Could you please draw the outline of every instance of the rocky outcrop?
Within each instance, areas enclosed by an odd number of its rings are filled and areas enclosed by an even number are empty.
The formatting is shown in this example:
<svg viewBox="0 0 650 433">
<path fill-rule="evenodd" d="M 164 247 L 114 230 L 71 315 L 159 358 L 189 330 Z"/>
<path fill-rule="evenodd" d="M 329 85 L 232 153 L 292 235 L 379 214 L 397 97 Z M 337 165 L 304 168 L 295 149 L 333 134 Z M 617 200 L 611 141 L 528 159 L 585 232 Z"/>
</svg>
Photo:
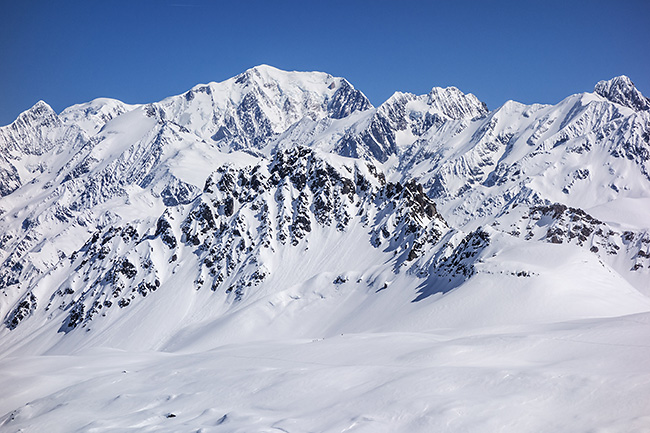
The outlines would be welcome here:
<svg viewBox="0 0 650 433">
<path fill-rule="evenodd" d="M 161 270 L 161 256 L 173 267 L 179 256 L 195 257 L 197 261 L 185 262 L 185 266 L 196 266 L 192 287 L 196 290 L 209 290 L 220 293 L 233 303 L 241 301 L 272 274 L 272 268 L 265 259 L 286 249 L 308 248 L 314 231 L 323 236 L 331 231 L 346 232 L 352 224 L 362 224 L 367 230 L 367 242 L 387 255 L 394 263 L 394 272 L 413 263 L 434 245 L 449 228 L 419 184 L 413 181 L 404 185 L 386 182 L 384 175 L 376 165 L 360 161 L 332 161 L 312 149 L 299 147 L 278 152 L 272 160 L 255 166 L 238 167 L 228 164 L 219 167 L 206 181 L 203 191 L 184 212 L 180 206 L 169 207 L 148 230 L 142 225 L 111 226 L 96 232 L 70 259 L 71 275 L 53 294 L 46 309 L 56 308 L 67 313 L 59 331 L 68 332 L 93 320 L 95 316 L 130 307 L 158 289 L 166 278 Z"/>
<path fill-rule="evenodd" d="M 597 83 L 594 89 L 595 93 L 607 99 L 612 102 L 631 108 L 636 111 L 650 110 L 650 99 L 642 95 L 636 88 L 631 80 L 627 76 L 623 75 L 609 80 L 604 80 Z"/>
</svg>

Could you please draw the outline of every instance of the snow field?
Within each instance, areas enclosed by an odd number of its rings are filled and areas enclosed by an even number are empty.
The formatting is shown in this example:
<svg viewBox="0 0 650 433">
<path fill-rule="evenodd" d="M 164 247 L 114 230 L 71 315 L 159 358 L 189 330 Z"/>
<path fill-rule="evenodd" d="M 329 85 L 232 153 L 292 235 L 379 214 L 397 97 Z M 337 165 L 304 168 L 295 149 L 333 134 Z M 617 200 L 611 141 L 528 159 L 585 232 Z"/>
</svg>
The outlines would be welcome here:
<svg viewBox="0 0 650 433">
<path fill-rule="evenodd" d="M 75 356 L 48 356 L 0 360 L 0 388 L 18 390 L 0 398 L 1 432 L 34 432 L 187 431 L 214 432 L 345 432 L 515 431 L 522 432 L 644 432 L 650 421 L 650 346 L 643 344 L 650 330 L 650 313 L 613 318 L 581 320 L 554 324 L 428 332 L 344 334 L 323 339 L 274 340 L 228 345 L 191 353 L 135 352 L 94 348 Z"/>
</svg>

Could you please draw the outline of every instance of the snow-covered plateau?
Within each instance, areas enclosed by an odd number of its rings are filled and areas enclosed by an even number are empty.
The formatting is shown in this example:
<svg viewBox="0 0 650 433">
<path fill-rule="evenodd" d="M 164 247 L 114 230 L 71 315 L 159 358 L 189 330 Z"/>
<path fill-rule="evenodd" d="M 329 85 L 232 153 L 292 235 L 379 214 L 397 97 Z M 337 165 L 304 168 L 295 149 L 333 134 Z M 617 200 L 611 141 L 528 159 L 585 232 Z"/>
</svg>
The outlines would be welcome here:
<svg viewBox="0 0 650 433">
<path fill-rule="evenodd" d="M 57 113 L 41 100 L 0 132 L 0 432 L 524 432 L 650 432 L 650 102 L 625 75 L 597 83 L 593 93 L 573 94 L 555 105 L 526 105 L 511 101 L 491 111 L 475 96 L 450 86 L 419 95 L 397 92 L 377 108 L 345 79 L 318 72 L 288 72 L 260 65 L 226 81 L 206 84 L 155 103 L 134 106 L 104 97 Z"/>
</svg>

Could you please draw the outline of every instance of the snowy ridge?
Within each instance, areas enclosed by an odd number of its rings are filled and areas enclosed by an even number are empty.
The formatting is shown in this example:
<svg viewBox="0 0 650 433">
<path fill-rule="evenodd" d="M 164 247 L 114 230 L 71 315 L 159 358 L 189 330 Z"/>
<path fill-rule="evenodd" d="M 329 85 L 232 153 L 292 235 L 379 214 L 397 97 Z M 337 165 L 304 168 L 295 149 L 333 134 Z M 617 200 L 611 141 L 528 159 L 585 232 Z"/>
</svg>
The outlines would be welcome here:
<svg viewBox="0 0 650 433">
<path fill-rule="evenodd" d="M 392 367 L 381 366 L 404 392 L 413 382 L 399 373 L 402 364 L 438 383 L 418 359 L 446 365 L 472 364 L 478 373 L 471 386 L 481 388 L 480 373 L 507 390 L 505 370 L 530 380 L 521 392 L 535 402 L 533 388 L 545 389 L 556 408 L 563 397 L 543 385 L 549 379 L 527 376 L 521 366 L 531 364 L 516 353 L 540 359 L 534 344 L 507 345 L 508 360 L 496 356 L 504 338 L 529 338 L 559 350 L 556 361 L 579 376 L 562 344 L 543 335 L 578 338 L 589 322 L 611 331 L 586 333 L 601 344 L 615 344 L 607 332 L 640 335 L 649 329 L 650 299 L 650 104 L 625 75 L 597 84 L 593 93 L 574 94 L 555 105 L 526 105 L 511 101 L 490 112 L 480 100 L 453 87 L 433 89 L 424 95 L 397 92 L 377 108 L 345 79 L 318 72 L 286 72 L 262 64 L 224 82 L 198 85 L 182 94 L 149 104 L 129 105 L 106 97 L 70 107 L 57 114 L 42 100 L 0 131 L 0 362 L 8 368 L 21 358 L 59 356 L 97 368 L 83 372 L 89 379 L 109 367 L 95 358 L 99 352 L 161 372 L 166 361 L 191 381 L 191 365 L 203 365 L 215 352 L 235 357 L 264 356 L 292 375 L 287 358 L 311 365 L 309 381 L 323 385 L 317 374 L 341 374 L 340 365 L 312 371 L 322 356 L 319 345 L 342 351 L 354 344 L 375 354 L 382 343 L 395 346 L 394 356 L 383 357 Z M 199 392 L 173 412 L 174 398 L 150 406 L 167 412 L 151 416 L 146 408 L 127 416 L 131 423 L 68 424 L 67 431 L 106 430 L 136 425 L 177 432 L 174 418 L 195 430 L 206 425 L 230 426 L 231 430 L 337 431 L 364 426 L 371 431 L 430 431 L 451 417 L 417 406 L 385 418 L 386 409 L 357 409 L 364 394 L 347 396 L 356 412 L 346 421 L 304 411 L 295 415 L 296 429 L 279 398 L 283 418 L 235 398 L 249 413 L 233 408 L 195 414 L 189 408 L 206 404 Z M 35 406 L 14 397 L 0 401 L 0 430 L 50 425 L 50 414 L 67 414 L 60 385 L 27 392 Z M 630 432 L 650 416 L 650 409 L 629 407 L 629 419 L 621 420 L 603 409 L 599 424 L 565 418 L 578 431 L 610 425 Z M 613 355 L 603 373 L 613 381 L 602 389 L 617 390 L 616 373 L 631 367 Z M 555 431 L 536 421 L 524 426 L 511 419 L 485 428 L 496 432 L 503 424 L 520 431 Z M 577 386 L 550 359 L 544 373 L 562 379 L 567 392 Z M 483 354 L 489 353 L 502 370 L 478 370 Z M 641 345 L 625 347 L 630 359 L 644 359 L 648 349 Z M 624 408 L 603 393 L 592 408 Z M 107 387 L 94 403 L 111 407 L 113 388 Z M 599 350 L 582 352 L 585 363 L 599 358 Z M 350 372 L 350 380 L 366 383 L 361 370 Z M 261 381 L 273 377 L 275 390 L 281 379 L 260 371 Z M 473 337 L 487 348 L 466 349 Z M 637 365 L 640 384 L 650 373 Z M 11 379 L 0 379 L 0 386 L 16 386 Z M 350 362 L 371 362 L 349 354 Z M 286 358 L 274 359 L 273 346 Z M 150 377 L 140 371 L 136 384 Z M 475 362 L 462 357 L 475 352 Z M 240 384 L 245 373 L 235 369 Z"/>
<path fill-rule="evenodd" d="M 138 106 L 126 104 L 118 100 L 107 98 L 98 98 L 90 102 L 71 106 L 62 111 L 59 116 L 62 122 L 68 124 L 73 124 L 81 128 L 89 135 L 93 135 L 100 131 L 102 127 L 112 119 L 136 108 Z"/>
<path fill-rule="evenodd" d="M 332 230 L 339 233 L 356 232 L 365 239 L 366 248 L 379 250 L 372 257 L 387 256 L 383 260 L 397 271 L 403 266 L 418 267 L 417 258 L 432 248 L 449 229 L 419 185 L 412 183 L 404 185 L 387 183 L 379 168 L 370 163 L 327 158 L 308 148 L 296 148 L 278 152 L 268 164 L 237 168 L 231 164 L 220 167 L 207 179 L 202 194 L 187 207 L 174 206 L 168 209 L 157 219 L 119 226 L 111 225 L 98 231 L 53 272 L 41 278 L 6 319 L 7 328 L 14 329 L 30 315 L 41 299 L 49 297 L 45 309 L 54 323 L 62 321 L 59 331 L 69 332 L 78 326 L 87 327 L 95 317 L 112 314 L 146 298 L 171 281 L 180 265 L 184 275 L 193 275 L 192 287 L 196 290 L 211 290 L 220 296 L 211 302 L 224 307 L 255 296 L 256 287 L 277 273 L 282 275 L 300 267 L 301 258 L 310 248 L 319 248 L 320 242 Z M 303 278 L 328 270 L 315 268 L 311 270 L 303 269 Z M 44 286 L 55 289 L 51 295 L 42 292 Z M 284 256 L 283 263 L 277 263 L 277 256 Z"/>
<path fill-rule="evenodd" d="M 418 258 L 412 275 L 428 279 L 448 268 L 468 279 L 474 272 L 448 256 L 465 235 L 454 236 L 456 244 L 433 248 L 450 226 L 469 232 L 485 224 L 517 236 L 527 231 L 526 239 L 563 241 L 552 233 L 573 233 L 570 228 L 546 223 L 546 235 L 532 235 L 522 222 L 549 206 L 573 206 L 573 215 L 624 197 L 641 197 L 648 189 L 648 112 L 637 112 L 589 94 L 573 95 L 555 106 L 526 106 L 511 101 L 491 113 L 473 94 L 465 95 L 455 88 L 435 88 L 427 95 L 396 93 L 376 110 L 347 81 L 321 73 L 286 72 L 262 65 L 222 83 L 201 84 L 184 94 L 150 105 L 130 106 L 106 98 L 68 108 L 59 117 L 42 101 L 3 130 L 3 144 L 17 162 L 25 155 L 59 155 L 40 166 L 41 175 L 5 199 L 2 284 L 9 302 L 1 305 L 7 327 L 14 331 L 27 318 L 60 296 L 83 292 L 60 304 L 68 313 L 61 328 L 69 331 L 95 315 L 103 305 L 126 307 L 139 292 L 143 297 L 161 286 L 161 269 L 184 254 L 178 248 L 196 248 L 197 263 L 182 266 L 197 269 L 193 286 L 226 290 L 239 300 L 248 286 L 261 284 L 273 266 L 264 263 L 263 256 L 273 256 L 280 246 L 307 243 L 313 227 L 344 231 L 359 216 L 372 246 L 397 255 L 393 271 Z M 591 226 L 600 235 L 587 243 L 579 234 L 577 245 L 601 257 L 641 290 L 649 268 L 643 261 L 646 226 L 623 231 Z M 83 283 L 46 282 L 65 272 L 84 275 Z M 624 77 L 596 85 L 601 94 L 628 84 Z M 438 217 L 442 225 L 421 232 L 417 224 Z M 238 149 L 263 150 L 267 157 L 236 156 Z M 447 216 L 440 217 L 430 197 L 436 197 Z M 197 167 L 199 159 L 214 161 L 215 166 Z M 141 216 L 134 220 L 130 209 L 136 202 Z M 358 159 L 353 167 L 335 154 Z M 620 250 L 627 260 L 608 260 Z M 516 208 L 521 218 L 514 222 L 509 210 Z M 49 291 L 36 296 L 34 290 L 45 285 Z M 136 282 L 131 281 L 140 267 L 144 275 Z M 634 249 L 621 248 L 637 238 Z M 126 246 L 112 245 L 117 235 Z M 233 162 L 223 164 L 226 151 Z M 128 277 L 121 288 L 118 276 Z M 65 271 L 77 259 L 82 262 Z M 123 288 L 132 295 L 121 297 Z"/>
<path fill-rule="evenodd" d="M 0 195 L 5 196 L 13 192 L 21 185 L 32 180 L 46 169 L 47 163 L 43 156 L 58 146 L 64 144 L 68 146 L 72 143 L 88 139 L 78 127 L 64 125 L 59 117 L 44 101 L 39 101 L 31 108 L 23 113 L 11 124 L 0 128 L 0 171 L 3 175 L 0 181 Z"/>
<path fill-rule="evenodd" d="M 371 104 L 363 94 L 355 89 L 344 79 L 317 72 L 287 72 L 263 65 L 251 69 L 225 82 L 197 86 L 185 93 L 148 106 L 147 111 L 161 120 L 169 119 L 209 143 L 231 150 L 263 148 L 267 140 L 285 130 L 294 123 L 307 116 L 313 119 L 331 118 L 335 119 L 344 117 L 355 111 L 362 111 L 371 108 Z"/>
<path fill-rule="evenodd" d="M 629 78 L 623 75 L 607 81 L 604 80 L 597 83 L 594 90 L 595 93 L 611 101 L 638 111 L 650 110 L 650 100 L 639 92 Z"/>
</svg>

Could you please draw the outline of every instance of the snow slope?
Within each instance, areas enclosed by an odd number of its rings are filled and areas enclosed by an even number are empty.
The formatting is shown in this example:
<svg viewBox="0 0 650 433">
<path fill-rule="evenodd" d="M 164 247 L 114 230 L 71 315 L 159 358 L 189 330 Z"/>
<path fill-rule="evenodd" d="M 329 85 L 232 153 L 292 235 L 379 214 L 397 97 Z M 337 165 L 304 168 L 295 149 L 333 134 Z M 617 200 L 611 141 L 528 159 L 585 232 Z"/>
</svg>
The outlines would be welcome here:
<svg viewBox="0 0 650 433">
<path fill-rule="evenodd" d="M 554 106 L 509 102 L 491 112 L 479 99 L 450 86 L 421 96 L 398 92 L 376 109 L 346 80 L 318 72 L 288 72 L 262 65 L 221 83 L 209 83 L 153 104 L 129 105 L 107 98 L 73 106 L 58 114 L 41 101 L 0 132 L 0 389 L 11 390 L 0 396 L 0 431 L 361 431 L 642 431 L 650 423 L 650 370 L 645 365 L 650 308 L 650 112 L 647 100 L 625 76 L 597 83 L 594 93 L 574 94 Z"/>
<path fill-rule="evenodd" d="M 594 431 L 645 432 L 650 421 L 650 375 L 646 366 L 650 348 L 642 343 L 650 330 L 648 313 L 625 317 L 510 328 L 440 330 L 424 333 L 403 332 L 348 334 L 322 339 L 279 340 L 235 344 L 193 353 L 127 352 L 101 348 L 71 356 L 45 356 L 0 360 L 1 371 L 12 372 L 0 378 L 3 388 L 16 390 L 0 399 L 3 431 L 101 432 L 129 430 L 170 432 L 183 431 L 219 432 L 282 431 L 356 432 L 500 431 L 537 432 Z"/>
</svg>

